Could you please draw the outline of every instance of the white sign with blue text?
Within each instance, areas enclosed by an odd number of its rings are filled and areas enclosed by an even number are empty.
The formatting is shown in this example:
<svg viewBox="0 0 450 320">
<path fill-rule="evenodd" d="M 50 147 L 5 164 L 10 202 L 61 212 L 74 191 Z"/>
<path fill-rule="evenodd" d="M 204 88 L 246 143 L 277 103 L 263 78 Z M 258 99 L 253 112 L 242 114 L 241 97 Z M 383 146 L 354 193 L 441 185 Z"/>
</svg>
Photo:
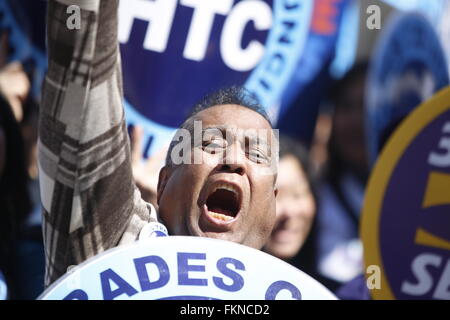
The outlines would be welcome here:
<svg viewBox="0 0 450 320">
<path fill-rule="evenodd" d="M 201 300 L 205 299 L 232 300 L 268 300 L 281 299 L 285 300 L 336 299 L 324 286 L 306 274 L 285 262 L 261 251 L 227 241 L 196 237 L 171 236 L 167 237 L 153 238 L 130 245 L 115 248 L 90 259 L 69 272 L 45 291 L 39 298 L 47 300 L 99 300 L 122 299 L 153 300 L 174 300 L 183 299 Z"/>
</svg>

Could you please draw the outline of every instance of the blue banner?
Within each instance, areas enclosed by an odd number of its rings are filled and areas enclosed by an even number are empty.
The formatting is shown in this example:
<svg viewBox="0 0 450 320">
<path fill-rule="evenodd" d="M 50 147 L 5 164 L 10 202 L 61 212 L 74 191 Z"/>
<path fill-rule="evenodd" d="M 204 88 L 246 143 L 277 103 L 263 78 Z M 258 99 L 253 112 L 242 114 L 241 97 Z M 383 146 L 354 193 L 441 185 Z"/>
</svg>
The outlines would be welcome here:
<svg viewBox="0 0 450 320">
<path fill-rule="evenodd" d="M 280 0 L 250 1 L 166 0 L 162 1 L 130 0 L 121 2 L 119 13 L 119 39 L 121 46 L 126 113 L 128 124 L 138 124 L 144 126 L 144 157 L 154 153 L 168 143 L 174 131 L 190 112 L 192 107 L 206 94 L 229 85 L 243 85 L 253 92 L 272 118 L 276 120 L 286 90 L 297 70 L 308 38 L 314 4 L 313 0 Z"/>
</svg>

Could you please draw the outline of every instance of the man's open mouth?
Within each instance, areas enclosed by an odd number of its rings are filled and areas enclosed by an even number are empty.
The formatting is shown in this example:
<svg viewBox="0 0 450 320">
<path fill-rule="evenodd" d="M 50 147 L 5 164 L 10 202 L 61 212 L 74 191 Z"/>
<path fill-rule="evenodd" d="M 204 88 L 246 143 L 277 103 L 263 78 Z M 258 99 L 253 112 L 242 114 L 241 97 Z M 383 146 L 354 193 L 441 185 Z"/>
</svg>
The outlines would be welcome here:
<svg viewBox="0 0 450 320">
<path fill-rule="evenodd" d="M 206 207 L 206 211 L 208 215 L 216 219 L 224 221 L 230 221 L 234 219 L 238 214 L 240 210 L 241 206 L 241 193 L 239 189 L 235 186 L 231 184 L 225 183 L 221 183 L 216 185 L 212 191 L 208 196 L 205 203 Z"/>
</svg>

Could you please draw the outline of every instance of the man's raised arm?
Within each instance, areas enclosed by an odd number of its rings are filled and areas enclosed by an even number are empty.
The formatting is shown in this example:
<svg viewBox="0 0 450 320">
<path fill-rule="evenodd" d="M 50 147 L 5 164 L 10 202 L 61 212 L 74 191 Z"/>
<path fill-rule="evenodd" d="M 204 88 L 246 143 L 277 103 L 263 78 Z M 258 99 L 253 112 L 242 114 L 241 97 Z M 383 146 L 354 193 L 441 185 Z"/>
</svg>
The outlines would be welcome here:
<svg viewBox="0 0 450 320">
<path fill-rule="evenodd" d="M 49 64 L 44 86 L 40 117 L 39 152 L 40 185 L 43 210 L 43 227 L 47 266 L 46 273 L 46 285 L 50 284 L 67 271 L 68 266 L 77 264 L 98 253 L 115 246 L 136 240 L 140 230 L 148 221 L 157 219 L 148 206 L 141 198 L 132 178 L 129 144 L 122 105 L 122 91 L 119 49 L 117 41 L 117 0 L 53 0 L 48 2 L 47 23 L 47 35 Z M 80 28 L 71 29 L 66 20 L 76 11 L 80 8 Z M 78 6 L 67 10 L 72 5 Z"/>
</svg>

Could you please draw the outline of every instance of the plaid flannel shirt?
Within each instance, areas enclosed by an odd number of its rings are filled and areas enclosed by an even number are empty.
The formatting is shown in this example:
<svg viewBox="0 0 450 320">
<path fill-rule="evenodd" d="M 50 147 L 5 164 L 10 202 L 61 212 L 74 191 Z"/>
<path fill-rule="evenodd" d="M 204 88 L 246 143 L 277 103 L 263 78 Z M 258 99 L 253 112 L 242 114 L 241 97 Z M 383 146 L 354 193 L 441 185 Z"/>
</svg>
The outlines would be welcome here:
<svg viewBox="0 0 450 320">
<path fill-rule="evenodd" d="M 69 266 L 78 264 L 90 257 L 115 246 L 132 242 L 136 240 L 142 227 L 151 221 L 157 221 L 156 214 L 146 202 L 142 200 L 133 180 L 130 156 L 129 143 L 122 104 L 122 87 L 120 57 L 117 39 L 117 0 L 53 0 L 48 3 L 47 22 L 47 33 L 49 66 L 43 87 L 38 146 L 40 184 L 43 212 L 43 230 L 46 260 L 46 285 L 50 284 L 66 272 Z M 74 3 L 81 8 L 81 29 L 69 29 L 66 22 L 70 15 L 66 9 Z"/>
</svg>

